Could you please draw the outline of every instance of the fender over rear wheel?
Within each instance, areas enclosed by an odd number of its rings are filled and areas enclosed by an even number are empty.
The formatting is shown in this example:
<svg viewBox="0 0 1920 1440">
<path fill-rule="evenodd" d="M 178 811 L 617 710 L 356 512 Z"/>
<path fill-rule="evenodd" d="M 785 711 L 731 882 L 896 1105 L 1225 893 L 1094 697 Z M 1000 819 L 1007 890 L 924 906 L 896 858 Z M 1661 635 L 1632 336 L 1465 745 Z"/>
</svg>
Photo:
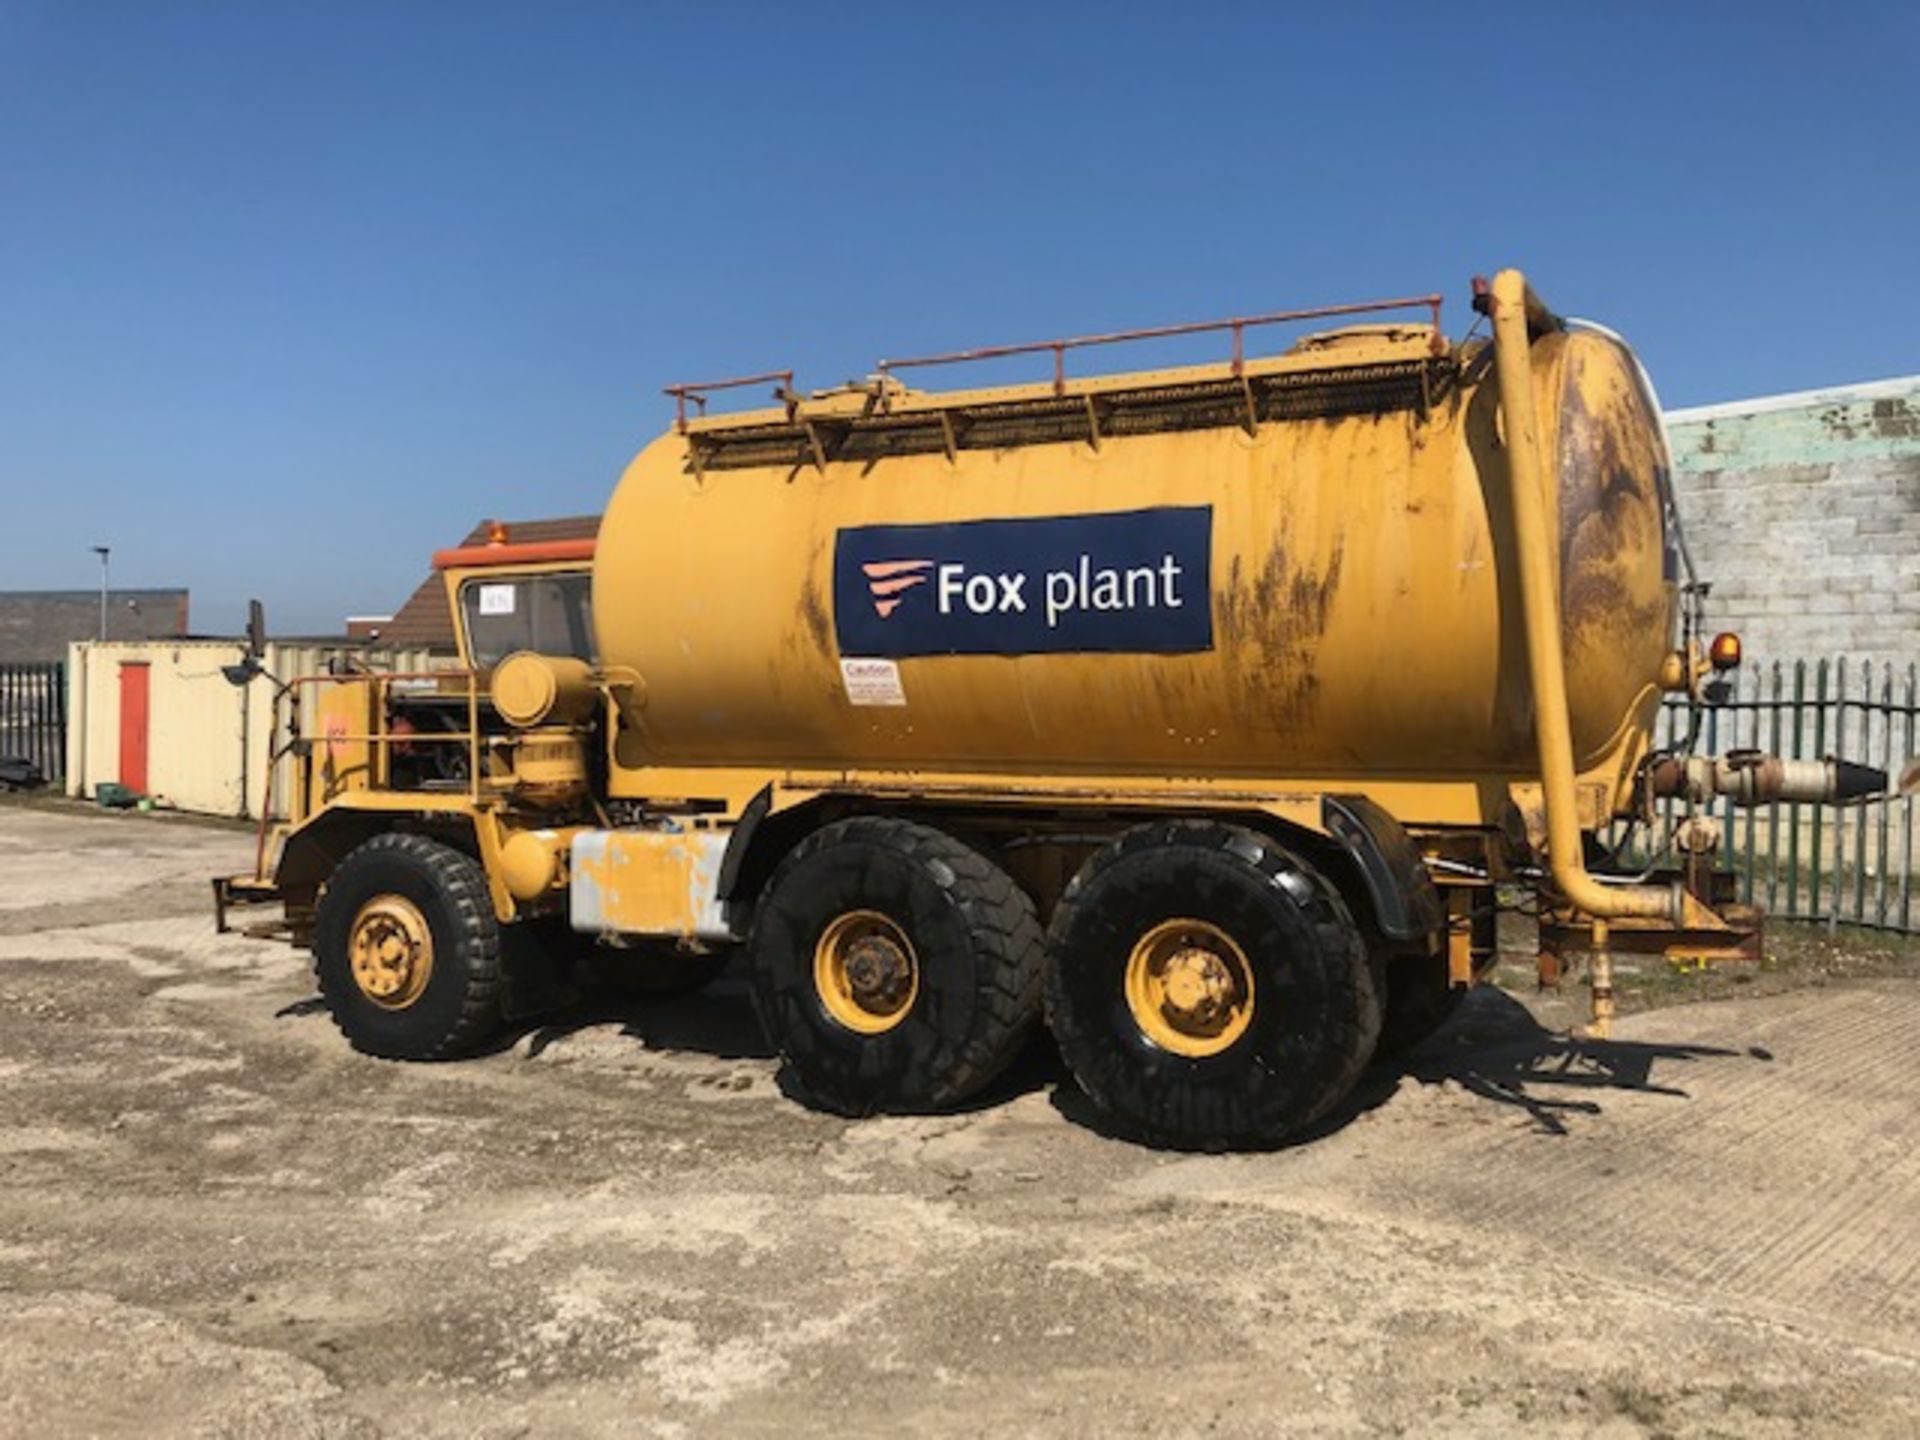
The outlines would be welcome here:
<svg viewBox="0 0 1920 1440">
<path fill-rule="evenodd" d="M 1094 855 L 1068 885 L 1050 927 L 1046 998 L 1047 1018 L 1068 1066 L 1094 1102 L 1145 1139 L 1178 1146 L 1215 1147 L 1271 1141 L 1312 1122 L 1344 1098 L 1372 1056 L 1383 1017 L 1379 985 L 1353 917 L 1329 881 L 1257 831 L 1209 821 L 1175 821 L 1141 826 Z"/>
<path fill-rule="evenodd" d="M 1018 1054 L 1038 1018 L 1044 938 L 1031 901 L 1002 869 L 968 846 L 924 824 L 860 816 L 827 826 L 805 839 L 779 864 L 757 909 L 748 953 L 754 1005 L 770 1043 L 780 1051 L 799 1090 L 815 1104 L 845 1114 L 927 1109 L 962 1101 L 995 1079 Z"/>
</svg>

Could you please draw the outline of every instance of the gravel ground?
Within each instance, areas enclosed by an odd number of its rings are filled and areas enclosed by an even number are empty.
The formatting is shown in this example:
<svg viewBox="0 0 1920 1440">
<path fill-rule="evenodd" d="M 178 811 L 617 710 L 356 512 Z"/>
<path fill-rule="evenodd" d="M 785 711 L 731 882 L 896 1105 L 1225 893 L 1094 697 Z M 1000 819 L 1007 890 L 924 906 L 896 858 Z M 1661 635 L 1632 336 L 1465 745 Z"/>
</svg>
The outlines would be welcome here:
<svg viewBox="0 0 1920 1440">
<path fill-rule="evenodd" d="M 1372 1075 L 1353 1104 L 1301 1143 L 1263 1155 L 1158 1154 L 1109 1137 L 1045 1053 L 966 1114 L 847 1123 L 788 1101 L 735 981 L 692 999 L 569 1015 L 455 1065 L 388 1065 L 351 1054 L 315 1002 L 304 958 L 281 945 L 212 935 L 205 877 L 249 863 L 250 838 L 228 828 L 0 805 L 0 1433 L 26 1435 L 1361 1435 L 1912 1435 L 1920 1432 L 1919 982 L 1895 966 L 1824 967 L 1770 993 L 1632 1015 L 1611 1044 L 1570 1044 L 1529 996 L 1485 990 L 1405 1070 Z"/>
</svg>

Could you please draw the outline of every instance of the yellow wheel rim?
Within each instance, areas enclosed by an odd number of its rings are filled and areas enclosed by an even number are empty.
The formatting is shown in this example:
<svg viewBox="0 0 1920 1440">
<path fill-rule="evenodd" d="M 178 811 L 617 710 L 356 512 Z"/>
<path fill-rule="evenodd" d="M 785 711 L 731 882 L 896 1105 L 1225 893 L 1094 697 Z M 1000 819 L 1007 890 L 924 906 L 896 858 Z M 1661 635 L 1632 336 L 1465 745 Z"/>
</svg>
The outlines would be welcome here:
<svg viewBox="0 0 1920 1440">
<path fill-rule="evenodd" d="M 362 995 L 374 1004 L 389 1010 L 402 1010 L 414 1004 L 424 992 L 431 977 L 434 955 L 432 932 L 422 912 L 411 900 L 396 894 L 382 894 L 371 899 L 357 912 L 349 937 L 348 950 L 352 976 Z"/>
<path fill-rule="evenodd" d="M 851 1030 L 866 1035 L 885 1033 L 901 1023 L 911 1010 L 918 994 L 918 961 L 912 946 L 901 927 L 879 911 L 859 910 L 844 913 L 827 925 L 815 946 L 814 980 L 823 1008 L 833 1020 Z"/>
<path fill-rule="evenodd" d="M 1185 918 L 1168 920 L 1150 929 L 1136 942 L 1127 962 L 1124 985 L 1127 1002 L 1139 1029 L 1159 1048 L 1188 1058 L 1203 1058 L 1224 1052 L 1240 1039 L 1252 1021 L 1255 1007 L 1253 971 L 1242 949 L 1227 933 L 1209 922 Z"/>
</svg>

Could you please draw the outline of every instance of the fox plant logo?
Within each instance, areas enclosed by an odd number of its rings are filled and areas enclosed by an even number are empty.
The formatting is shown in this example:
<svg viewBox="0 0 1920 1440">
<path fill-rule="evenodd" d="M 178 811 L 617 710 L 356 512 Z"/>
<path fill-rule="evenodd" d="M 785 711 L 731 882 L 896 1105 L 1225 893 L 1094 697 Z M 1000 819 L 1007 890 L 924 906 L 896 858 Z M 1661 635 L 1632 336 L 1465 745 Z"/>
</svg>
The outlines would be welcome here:
<svg viewBox="0 0 1920 1440">
<path fill-rule="evenodd" d="M 865 563 L 860 567 L 865 576 L 875 610 L 881 619 L 886 619 L 901 605 L 908 591 L 928 582 L 935 562 L 931 560 L 897 560 Z"/>
<path fill-rule="evenodd" d="M 836 641 L 843 658 L 952 654 L 1017 654 L 1082 651 L 1174 653 L 1211 649 L 1210 584 L 1211 508 L 1204 506 L 1058 516 L 847 528 L 837 532 L 834 569 Z"/>
</svg>

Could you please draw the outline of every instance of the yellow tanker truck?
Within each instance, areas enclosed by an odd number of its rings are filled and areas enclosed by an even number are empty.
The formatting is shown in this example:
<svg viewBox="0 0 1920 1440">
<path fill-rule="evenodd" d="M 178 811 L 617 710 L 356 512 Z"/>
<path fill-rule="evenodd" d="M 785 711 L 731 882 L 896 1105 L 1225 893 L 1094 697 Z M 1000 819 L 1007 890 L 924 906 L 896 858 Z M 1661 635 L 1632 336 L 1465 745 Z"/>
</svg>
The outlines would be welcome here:
<svg viewBox="0 0 1920 1440">
<path fill-rule="evenodd" d="M 1080 1085 L 1125 1128 L 1157 1143 L 1234 1145 L 1286 1135 L 1335 1107 L 1373 1056 L 1427 1034 L 1493 957 L 1497 886 L 1537 889 L 1549 947 L 1591 951 L 1596 1025 L 1609 1016 L 1608 955 L 1619 944 L 1689 956 L 1750 953 L 1758 920 L 1715 890 L 1707 800 L 1841 797 L 1884 786 L 1884 776 L 1840 763 L 1654 753 L 1652 725 L 1664 691 L 1706 700 L 1738 640 L 1703 641 L 1657 406 L 1633 353 L 1609 331 L 1557 318 L 1511 270 L 1474 290 L 1491 335 L 1447 340 L 1438 295 L 883 363 L 868 382 L 802 395 L 787 372 L 673 388 L 679 418 L 629 465 L 590 544 L 470 547 L 437 556 L 461 629 L 464 669 L 430 676 L 308 677 L 318 733 L 285 737 L 300 779 L 254 875 L 215 883 L 222 904 L 278 900 L 292 941 L 313 947 L 320 993 L 349 1041 L 376 1056 L 433 1060 L 472 1049 L 516 1006 L 516 989 L 588 951 L 662 986 L 695 983 L 741 947 L 758 1015 L 803 1095 L 844 1114 L 954 1105 L 993 1081 L 1044 1020 Z M 1588 869 L 1599 837 L 1677 793 L 1699 803 L 1672 870 L 1623 880 Z M 1084 346 L 1212 329 L 1232 341 L 1222 363 L 1080 378 L 1066 364 Z M 1052 357 L 1051 381 L 943 392 L 908 387 L 903 371 L 1029 353 Z M 1251 354 L 1265 325 L 1376 316 Z M 708 415 L 713 391 L 778 382 L 772 407 Z M 459 722 L 426 730 L 403 717 L 423 686 Z M 457 746 L 462 764 L 419 764 L 430 745 Z"/>
</svg>

